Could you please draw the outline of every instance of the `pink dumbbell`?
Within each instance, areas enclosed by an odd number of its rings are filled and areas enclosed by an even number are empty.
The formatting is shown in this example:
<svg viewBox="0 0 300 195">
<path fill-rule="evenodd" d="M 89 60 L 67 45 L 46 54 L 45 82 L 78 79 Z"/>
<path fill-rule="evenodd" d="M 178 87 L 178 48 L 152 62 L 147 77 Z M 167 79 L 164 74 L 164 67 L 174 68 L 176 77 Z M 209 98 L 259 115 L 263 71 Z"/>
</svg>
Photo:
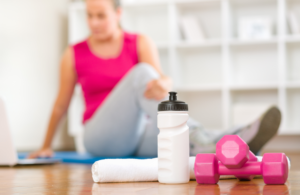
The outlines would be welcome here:
<svg viewBox="0 0 300 195">
<path fill-rule="evenodd" d="M 246 142 L 241 139 L 238 135 L 225 135 L 216 145 L 216 155 L 219 161 L 228 168 L 239 168 L 243 166 L 249 159 L 249 147 Z"/>
<path fill-rule="evenodd" d="M 286 182 L 288 175 L 288 163 L 285 154 L 281 153 L 265 153 L 262 162 L 246 162 L 241 168 L 231 169 L 228 168 L 221 163 L 219 163 L 217 159 L 215 154 L 197 154 L 194 166 L 195 176 L 198 184 L 216 184 L 219 180 L 220 175 L 234 175 L 241 176 L 262 175 L 265 183 L 268 184 L 283 184 Z"/>
<path fill-rule="evenodd" d="M 254 175 L 250 175 L 252 176 L 246 175 L 235 175 L 237 178 L 238 179 L 241 181 L 250 181 L 256 176 Z M 257 162 L 257 158 L 249 149 L 249 160 L 246 162 Z"/>
<path fill-rule="evenodd" d="M 237 135 L 226 135 L 217 143 L 216 148 L 216 153 L 217 159 L 221 161 L 223 165 L 224 165 L 228 168 L 239 168 L 243 166 L 247 161 L 257 161 L 257 159 L 255 155 L 249 150 L 249 147 L 246 142 L 245 142 Z M 254 175 L 252 176 L 235 176 L 240 180 L 246 180 L 248 181 L 253 179 Z"/>
</svg>

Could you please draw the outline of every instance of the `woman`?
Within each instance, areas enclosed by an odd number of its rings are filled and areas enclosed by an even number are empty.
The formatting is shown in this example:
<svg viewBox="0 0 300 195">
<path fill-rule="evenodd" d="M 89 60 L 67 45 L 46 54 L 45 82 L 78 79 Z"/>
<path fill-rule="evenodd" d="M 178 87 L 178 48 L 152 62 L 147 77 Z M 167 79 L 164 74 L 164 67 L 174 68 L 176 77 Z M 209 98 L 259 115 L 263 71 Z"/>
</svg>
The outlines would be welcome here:
<svg viewBox="0 0 300 195">
<path fill-rule="evenodd" d="M 119 1 L 115 0 L 86 0 L 88 23 L 91 34 L 87 40 L 66 49 L 62 59 L 60 71 L 60 90 L 53 109 L 44 144 L 40 150 L 31 154 L 30 158 L 53 156 L 51 145 L 57 125 L 67 110 L 72 96 L 75 84 L 80 83 L 84 96 L 86 108 L 83 118 L 83 122 L 85 127 L 84 142 L 87 151 L 94 155 L 101 156 L 113 156 L 120 157 L 134 154 L 142 156 L 157 156 L 157 138 L 158 130 L 156 126 L 157 104 L 166 97 L 172 86 L 172 82 L 170 78 L 163 74 L 159 62 L 158 53 L 153 43 L 146 36 L 126 33 L 119 26 L 121 11 Z M 193 149 L 205 146 L 213 147 L 217 139 L 207 136 L 199 124 L 189 120 L 189 124 L 191 131 Z M 152 119 L 151 125 L 145 130 L 146 114 Z M 233 132 L 249 132 L 249 128 L 240 128 Z M 276 133 L 278 128 L 273 128 L 268 139 Z M 256 133 L 251 137 L 252 141 L 260 129 L 256 128 Z M 264 139 L 264 143 L 268 140 Z"/>
</svg>

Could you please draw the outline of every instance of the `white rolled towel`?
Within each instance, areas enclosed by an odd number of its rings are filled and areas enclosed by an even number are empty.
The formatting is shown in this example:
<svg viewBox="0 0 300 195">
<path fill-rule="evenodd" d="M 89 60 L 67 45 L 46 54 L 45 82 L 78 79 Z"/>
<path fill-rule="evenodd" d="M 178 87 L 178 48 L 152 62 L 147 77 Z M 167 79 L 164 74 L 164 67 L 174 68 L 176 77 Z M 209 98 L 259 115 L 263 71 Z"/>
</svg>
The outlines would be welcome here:
<svg viewBox="0 0 300 195">
<path fill-rule="evenodd" d="M 125 182 L 158 181 L 158 162 L 157 157 L 153 159 L 147 159 L 143 160 L 133 159 L 110 159 L 100 160 L 94 163 L 92 167 L 92 175 L 94 182 L 106 183 L 107 182 Z M 190 173 L 190 179 L 193 180 L 195 179 L 194 171 L 194 167 L 195 157 L 189 157 Z M 221 176 L 220 179 L 224 179 L 235 178 L 234 176 L 229 175 L 227 176 Z M 258 156 L 257 155 L 258 161 L 262 161 L 262 157 Z M 289 168 L 290 166 L 290 162 L 288 158 Z"/>
</svg>

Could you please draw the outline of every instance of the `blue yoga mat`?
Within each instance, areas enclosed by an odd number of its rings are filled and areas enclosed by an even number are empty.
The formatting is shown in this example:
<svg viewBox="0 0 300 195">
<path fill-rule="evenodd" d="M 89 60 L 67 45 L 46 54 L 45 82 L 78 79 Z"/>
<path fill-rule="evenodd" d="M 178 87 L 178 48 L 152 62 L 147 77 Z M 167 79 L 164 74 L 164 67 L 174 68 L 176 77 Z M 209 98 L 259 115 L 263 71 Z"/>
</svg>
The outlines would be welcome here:
<svg viewBox="0 0 300 195">
<path fill-rule="evenodd" d="M 92 164 L 97 161 L 99 160 L 108 159 L 148 159 L 151 157 L 145 158 L 147 157 L 141 157 L 131 156 L 118 158 L 104 157 L 96 157 L 91 155 L 87 153 L 83 154 L 80 154 L 76 152 L 70 151 L 66 151 L 68 152 L 55 152 L 53 159 L 59 159 L 64 163 L 73 163 L 88 164 Z M 27 153 L 21 152 L 23 153 L 18 153 L 18 157 L 19 159 L 23 159 L 26 158 L 29 153 Z M 155 158 L 154 156 L 153 158 Z"/>
</svg>

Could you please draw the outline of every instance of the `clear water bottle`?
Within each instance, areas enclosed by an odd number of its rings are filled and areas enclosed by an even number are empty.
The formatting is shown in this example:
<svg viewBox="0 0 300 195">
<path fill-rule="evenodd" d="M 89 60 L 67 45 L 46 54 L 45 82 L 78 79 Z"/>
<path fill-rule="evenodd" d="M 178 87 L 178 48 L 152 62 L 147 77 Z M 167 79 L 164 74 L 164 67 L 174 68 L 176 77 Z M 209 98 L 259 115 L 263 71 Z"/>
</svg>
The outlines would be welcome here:
<svg viewBox="0 0 300 195">
<path fill-rule="evenodd" d="M 177 100 L 176 92 L 169 92 L 170 96 L 168 101 L 164 101 L 159 104 L 158 109 L 158 120 L 157 124 L 160 131 L 158 138 L 158 179 L 160 183 L 168 183 L 172 184 L 181 183 L 185 183 L 189 182 L 190 178 L 189 171 L 189 127 L 187 126 L 187 122 L 189 117 L 188 112 L 188 105 L 184 102 Z"/>
</svg>

